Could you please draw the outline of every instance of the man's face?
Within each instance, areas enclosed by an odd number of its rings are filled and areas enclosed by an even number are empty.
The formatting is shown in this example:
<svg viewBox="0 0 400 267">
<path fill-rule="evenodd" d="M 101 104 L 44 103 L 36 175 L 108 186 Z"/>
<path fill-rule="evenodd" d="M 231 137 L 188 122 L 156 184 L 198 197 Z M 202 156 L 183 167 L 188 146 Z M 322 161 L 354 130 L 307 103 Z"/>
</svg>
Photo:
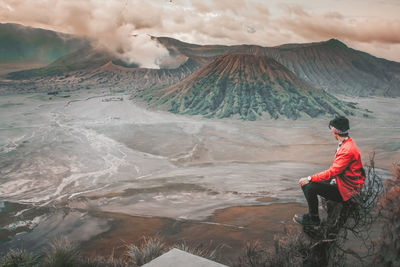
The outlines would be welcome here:
<svg viewBox="0 0 400 267">
<path fill-rule="evenodd" d="M 332 132 L 331 130 L 332 134 L 336 141 L 337 139 L 338 141 L 338 134 L 336 134 L 332 129 Z"/>
</svg>

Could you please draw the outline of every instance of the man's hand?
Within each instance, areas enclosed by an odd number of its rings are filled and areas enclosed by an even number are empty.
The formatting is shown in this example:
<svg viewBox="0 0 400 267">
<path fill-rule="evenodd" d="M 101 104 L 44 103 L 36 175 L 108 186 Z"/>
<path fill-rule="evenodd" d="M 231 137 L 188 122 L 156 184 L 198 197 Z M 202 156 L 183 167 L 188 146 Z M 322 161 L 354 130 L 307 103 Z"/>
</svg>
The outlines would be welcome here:
<svg viewBox="0 0 400 267">
<path fill-rule="evenodd" d="M 306 177 L 302 178 L 300 178 L 299 183 L 302 187 L 303 186 L 309 183 L 308 178 Z"/>
</svg>

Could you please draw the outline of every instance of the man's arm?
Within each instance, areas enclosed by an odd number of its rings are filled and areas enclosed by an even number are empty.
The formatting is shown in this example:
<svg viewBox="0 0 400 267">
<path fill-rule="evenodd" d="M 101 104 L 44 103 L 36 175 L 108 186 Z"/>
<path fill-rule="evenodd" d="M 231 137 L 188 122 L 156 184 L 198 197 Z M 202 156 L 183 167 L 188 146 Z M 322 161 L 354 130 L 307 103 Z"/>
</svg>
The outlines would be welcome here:
<svg viewBox="0 0 400 267">
<path fill-rule="evenodd" d="M 311 181 L 315 182 L 328 180 L 338 175 L 343 172 L 350 163 L 351 162 L 353 157 L 351 153 L 348 152 L 350 151 L 343 151 L 336 155 L 336 156 L 334 161 L 329 169 L 325 171 L 316 174 L 312 176 L 311 177 Z"/>
</svg>

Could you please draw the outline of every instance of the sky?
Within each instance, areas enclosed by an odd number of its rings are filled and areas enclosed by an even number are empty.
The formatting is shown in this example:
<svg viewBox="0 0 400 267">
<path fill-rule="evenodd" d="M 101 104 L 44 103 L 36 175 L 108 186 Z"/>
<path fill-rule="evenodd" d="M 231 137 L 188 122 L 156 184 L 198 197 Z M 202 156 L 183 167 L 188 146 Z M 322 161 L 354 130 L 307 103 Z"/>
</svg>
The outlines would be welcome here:
<svg viewBox="0 0 400 267">
<path fill-rule="evenodd" d="M 114 52 L 124 51 L 123 55 L 130 61 L 145 62 L 147 57 L 161 57 L 168 51 L 150 40 L 149 36 L 168 36 L 187 42 L 201 44 L 222 44 L 226 45 L 243 44 L 254 44 L 264 46 L 274 46 L 287 43 L 302 43 L 323 41 L 333 38 L 339 39 L 350 47 L 367 52 L 375 56 L 400 62 L 400 0 L 282 0 L 145 0 L 21 0 L 0 0 L 0 23 L 10 22 L 96 38 L 97 42 Z M 151 65 L 154 58 L 141 65 Z"/>
</svg>

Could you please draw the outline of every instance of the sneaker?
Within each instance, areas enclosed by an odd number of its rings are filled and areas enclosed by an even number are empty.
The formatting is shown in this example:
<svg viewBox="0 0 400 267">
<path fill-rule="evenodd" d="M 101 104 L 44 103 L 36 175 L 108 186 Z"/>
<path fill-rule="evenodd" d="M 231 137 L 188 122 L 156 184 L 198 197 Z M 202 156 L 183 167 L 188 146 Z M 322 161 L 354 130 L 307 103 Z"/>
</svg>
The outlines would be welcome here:
<svg viewBox="0 0 400 267">
<path fill-rule="evenodd" d="M 320 220 L 318 215 L 312 215 L 308 213 L 303 215 L 298 215 L 296 214 L 293 219 L 294 221 L 302 225 L 320 226 Z"/>
</svg>

